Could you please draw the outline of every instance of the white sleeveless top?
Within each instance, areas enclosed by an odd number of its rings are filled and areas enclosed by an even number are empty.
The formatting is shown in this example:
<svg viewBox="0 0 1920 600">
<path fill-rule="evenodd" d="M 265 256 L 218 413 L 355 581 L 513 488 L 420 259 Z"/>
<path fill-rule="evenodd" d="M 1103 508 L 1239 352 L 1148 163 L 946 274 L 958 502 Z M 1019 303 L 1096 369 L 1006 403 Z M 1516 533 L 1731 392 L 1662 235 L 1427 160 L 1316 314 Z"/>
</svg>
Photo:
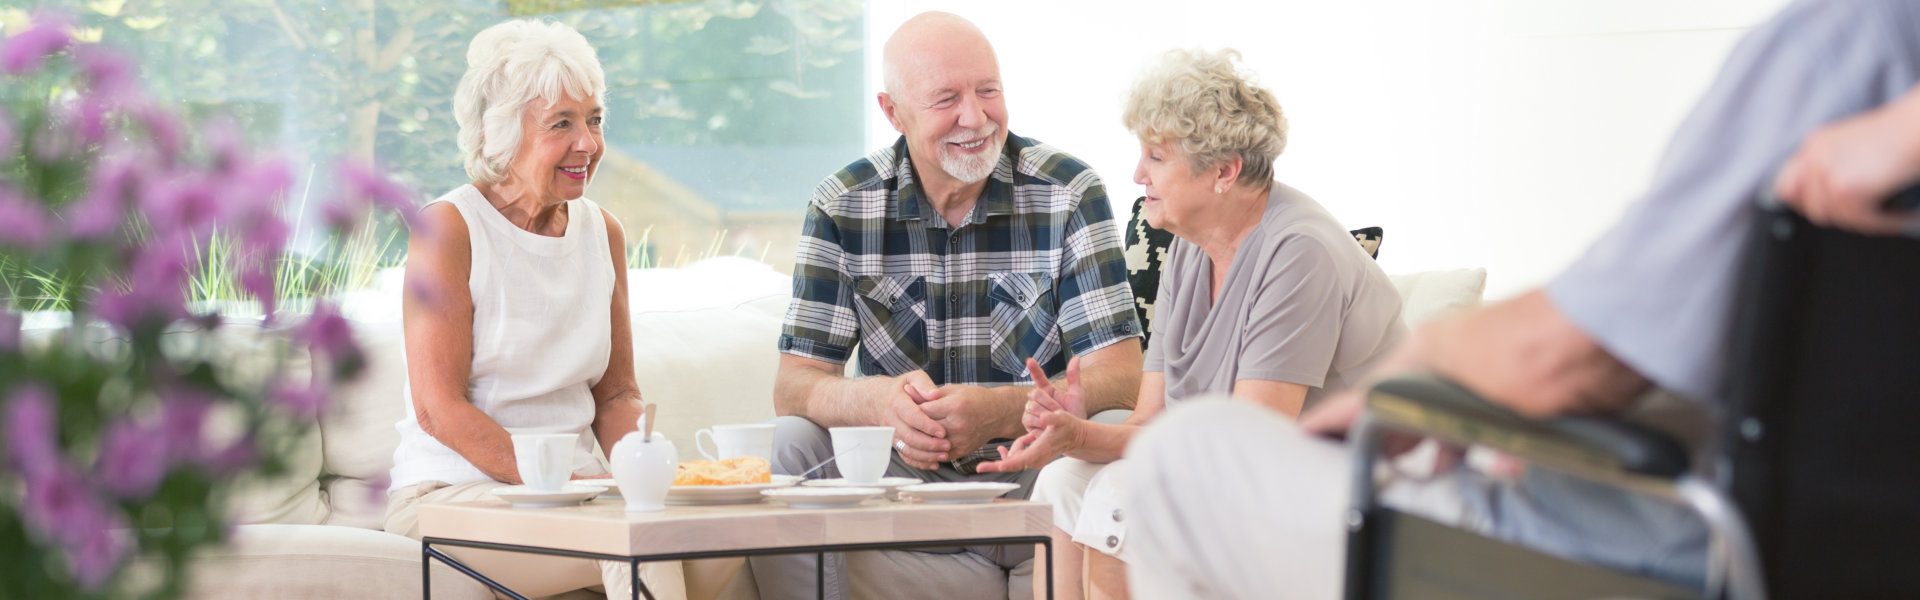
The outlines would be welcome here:
<svg viewBox="0 0 1920 600">
<path fill-rule="evenodd" d="M 473 305 L 472 366 L 467 391 L 469 400 L 509 432 L 572 432 L 580 434 L 573 462 L 575 474 L 604 474 L 592 451 L 594 442 L 590 429 L 596 410 L 591 390 L 609 365 L 611 345 L 610 311 L 615 278 L 603 214 L 596 204 L 584 198 L 567 202 L 568 223 L 563 237 L 548 237 L 529 232 L 511 223 L 472 185 L 464 185 L 433 201 L 451 203 L 462 215 L 472 245 L 469 287 Z M 395 452 L 389 492 L 429 480 L 457 484 L 490 479 L 466 459 L 421 429 L 416 418 L 410 384 L 405 392 L 407 410 L 396 426 L 401 437 Z"/>
</svg>

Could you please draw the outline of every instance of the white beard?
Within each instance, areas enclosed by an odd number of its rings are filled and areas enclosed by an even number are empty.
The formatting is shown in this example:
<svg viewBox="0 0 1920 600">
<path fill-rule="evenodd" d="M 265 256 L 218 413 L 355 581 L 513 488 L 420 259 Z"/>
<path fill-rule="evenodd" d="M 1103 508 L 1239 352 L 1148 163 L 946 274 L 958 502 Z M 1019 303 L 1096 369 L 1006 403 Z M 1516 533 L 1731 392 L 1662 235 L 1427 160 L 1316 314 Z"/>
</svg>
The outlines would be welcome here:
<svg viewBox="0 0 1920 600">
<path fill-rule="evenodd" d="M 942 168 L 947 174 L 964 183 L 971 184 L 981 181 L 990 176 L 996 167 L 1004 145 L 1002 141 L 992 137 L 999 129 L 998 124 L 989 120 L 983 132 L 964 132 L 950 136 L 942 142 L 957 142 L 984 137 L 988 138 L 987 151 L 973 155 L 964 155 L 956 154 L 943 143 L 939 155 L 939 161 Z"/>
</svg>

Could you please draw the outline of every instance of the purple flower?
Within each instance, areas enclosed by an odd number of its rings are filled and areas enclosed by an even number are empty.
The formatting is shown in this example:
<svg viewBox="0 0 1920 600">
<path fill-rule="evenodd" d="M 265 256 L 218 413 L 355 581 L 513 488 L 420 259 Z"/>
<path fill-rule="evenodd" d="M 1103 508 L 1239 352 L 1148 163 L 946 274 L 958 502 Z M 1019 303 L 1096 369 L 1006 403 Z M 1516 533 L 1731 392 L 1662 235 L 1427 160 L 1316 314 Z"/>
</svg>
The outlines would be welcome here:
<svg viewBox="0 0 1920 600">
<path fill-rule="evenodd" d="M 278 220 L 273 211 L 284 193 L 292 186 L 293 178 L 290 171 L 284 162 L 277 160 L 267 160 L 258 162 L 236 162 L 228 180 L 219 186 L 226 190 L 227 196 L 225 203 L 244 215 L 257 220 Z"/>
<path fill-rule="evenodd" d="M 132 552 L 130 541 L 116 530 L 125 528 L 125 521 L 118 514 L 107 513 L 104 517 L 104 526 L 93 530 L 76 545 L 68 546 L 68 559 L 70 571 L 84 590 L 97 590 L 119 568 Z"/>
<path fill-rule="evenodd" d="M 161 409 L 158 436 L 162 439 L 167 457 L 186 462 L 198 462 L 205 458 L 203 433 L 212 402 L 203 391 L 183 388 L 176 388 L 167 392 Z"/>
<path fill-rule="evenodd" d="M 284 247 L 290 233 L 290 229 L 284 220 L 268 215 L 261 215 L 240 225 L 242 229 L 239 233 L 242 246 L 250 255 L 257 257 L 269 264 L 275 262 Z"/>
<path fill-rule="evenodd" d="M 151 431 L 130 421 L 119 421 L 109 426 L 102 437 L 99 457 L 96 462 L 96 473 L 106 490 L 123 499 L 139 501 L 149 497 L 166 474 L 168 465 L 165 439 Z"/>
<path fill-rule="evenodd" d="M 81 45 L 73 49 L 72 56 L 75 63 L 86 77 L 93 94 L 117 100 L 123 100 L 136 97 L 138 91 L 132 62 L 120 52 L 97 45 Z"/>
<path fill-rule="evenodd" d="M 362 211 L 371 208 L 386 208 L 394 210 L 410 221 L 414 220 L 415 210 L 412 191 L 384 176 L 376 169 L 361 163 L 352 161 L 343 161 L 339 166 L 338 171 L 344 186 L 342 197 L 323 211 L 326 221 L 336 229 L 349 230 Z"/>
<path fill-rule="evenodd" d="M 259 451 L 253 437 L 249 434 L 235 441 L 224 448 L 210 453 L 204 461 L 203 465 L 216 475 L 229 475 L 255 466 L 259 459 Z"/>
<path fill-rule="evenodd" d="M 178 118 L 165 108 L 154 104 L 146 104 L 133 111 L 153 143 L 152 150 L 156 153 L 162 165 L 172 165 L 179 156 L 182 146 L 182 127 Z"/>
<path fill-rule="evenodd" d="M 382 206 L 406 213 L 413 207 L 413 193 L 407 188 L 394 182 L 375 169 L 362 163 L 349 161 L 341 163 L 340 174 L 351 196 L 365 199 L 377 206 Z"/>
<path fill-rule="evenodd" d="M 63 466 L 41 477 L 27 479 L 21 512 L 27 527 L 39 537 L 53 541 L 65 551 L 70 571 L 84 588 L 95 589 L 115 571 L 128 553 L 124 540 L 117 539 L 114 530 L 126 527 L 124 519 L 104 502 L 83 476 Z"/>
<path fill-rule="evenodd" d="M 212 150 L 214 164 L 212 166 L 215 171 L 221 173 L 235 173 L 244 165 L 244 158 L 248 152 L 240 127 L 231 119 L 223 118 L 215 121 L 209 126 L 206 136 L 208 145 Z"/>
<path fill-rule="evenodd" d="M 37 248 L 47 241 L 50 219 L 46 210 L 37 203 L 6 186 L 0 184 L 0 244 L 10 245 L 30 249 Z"/>
<path fill-rule="evenodd" d="M 75 136 L 79 146 L 90 146 L 98 144 L 105 140 L 107 133 L 108 113 L 111 107 L 108 98 L 101 94 L 94 93 L 85 95 L 74 101 L 65 104 L 60 108 L 65 120 L 78 131 Z"/>
<path fill-rule="evenodd" d="M 53 396 L 44 386 L 37 384 L 26 384 L 14 388 L 4 408 L 5 445 L 14 466 L 30 479 L 43 478 L 59 468 L 56 421 L 57 411 Z"/>
<path fill-rule="evenodd" d="M 186 314 L 183 289 L 187 282 L 187 259 L 184 253 L 185 242 L 174 237 L 155 241 L 134 256 L 128 274 L 128 286 L 124 289 L 112 289 L 116 286 L 107 286 L 94 296 L 91 306 L 93 313 L 101 318 L 132 330 L 150 318 L 170 321 Z"/>
<path fill-rule="evenodd" d="M 95 499 L 91 487 L 84 477 L 62 464 L 47 472 L 27 478 L 21 510 L 28 524 L 44 535 L 57 541 L 78 540 L 84 535 L 84 530 L 96 527 L 99 519 L 97 512 L 91 509 Z"/>
<path fill-rule="evenodd" d="M 316 305 L 310 318 L 298 335 L 300 339 L 309 343 L 317 350 L 330 354 L 343 354 L 358 351 L 352 340 L 351 326 L 331 303 L 322 302 Z"/>
<path fill-rule="evenodd" d="M 29 29 L 6 39 L 0 43 L 0 69 L 11 75 L 25 75 L 37 70 L 46 58 L 67 48 L 72 42 L 66 31 L 67 24 L 63 18 L 43 16 L 36 18 L 37 23 Z"/>
<path fill-rule="evenodd" d="M 6 310 L 4 307 L 0 307 L 0 351 L 17 351 L 19 346 L 23 318 L 19 315 Z"/>
<path fill-rule="evenodd" d="M 122 291 L 102 289 L 89 300 L 90 312 L 96 317 L 131 330 L 147 317 L 150 312 L 146 306 L 148 299 L 138 294 Z"/>
<path fill-rule="evenodd" d="M 295 339 L 308 344 L 316 360 L 329 359 L 336 377 L 356 375 L 362 365 L 361 351 L 354 341 L 351 324 L 339 313 L 336 307 L 329 303 L 317 303 L 307 322 L 295 334 Z"/>
<path fill-rule="evenodd" d="M 172 179 L 152 190 L 142 198 L 141 209 L 157 234 L 191 233 L 202 230 L 216 220 L 221 214 L 220 195 L 214 184 L 205 177 L 189 174 Z"/>
<path fill-rule="evenodd" d="M 87 196 L 70 206 L 64 216 L 70 234 L 76 238 L 93 239 L 113 233 L 123 220 L 125 210 L 133 204 L 147 178 L 142 165 L 133 156 L 121 155 L 103 160 L 95 169 Z"/>
<path fill-rule="evenodd" d="M 263 314 L 270 321 L 274 318 L 277 298 L 273 279 L 266 266 L 272 264 L 272 260 L 256 261 L 241 274 L 239 282 L 242 289 L 256 298 L 261 304 Z"/>
<path fill-rule="evenodd" d="M 317 418 L 325 407 L 328 397 L 323 385 L 301 385 L 290 382 L 282 382 L 274 388 L 269 397 L 271 401 L 287 410 L 300 418 L 309 419 Z"/>
<path fill-rule="evenodd" d="M 326 205 L 322 209 L 322 219 L 329 227 L 339 232 L 343 235 L 351 230 L 356 226 L 360 211 L 355 207 L 338 203 Z"/>
</svg>

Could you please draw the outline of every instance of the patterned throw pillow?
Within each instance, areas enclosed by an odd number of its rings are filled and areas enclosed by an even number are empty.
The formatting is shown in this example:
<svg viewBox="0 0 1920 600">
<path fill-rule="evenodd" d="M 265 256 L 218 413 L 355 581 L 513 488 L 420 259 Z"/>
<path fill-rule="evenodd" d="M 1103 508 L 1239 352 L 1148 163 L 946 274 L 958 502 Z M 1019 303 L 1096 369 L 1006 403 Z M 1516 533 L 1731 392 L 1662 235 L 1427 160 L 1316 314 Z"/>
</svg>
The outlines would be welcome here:
<svg viewBox="0 0 1920 600">
<path fill-rule="evenodd" d="M 1152 321 L 1161 272 L 1174 236 L 1166 231 L 1150 227 L 1142 215 L 1144 196 L 1134 202 L 1125 238 L 1125 252 L 1129 281 L 1133 291 L 1136 310 L 1143 328 L 1142 348 L 1146 347 L 1152 334 Z M 1377 259 L 1379 247 L 1383 239 L 1383 227 L 1368 227 L 1349 232 L 1369 255 Z"/>
<path fill-rule="evenodd" d="M 1131 218 L 1125 234 L 1125 253 L 1129 282 L 1133 291 L 1135 306 L 1142 328 L 1142 346 L 1144 350 L 1152 334 L 1151 325 L 1161 272 L 1174 236 L 1170 233 L 1149 226 L 1142 214 L 1145 196 L 1136 199 L 1131 210 Z"/>
<path fill-rule="evenodd" d="M 1379 250 L 1383 237 L 1383 228 L 1375 226 L 1349 231 L 1355 236 L 1356 240 L 1369 255 L 1377 260 Z"/>
</svg>

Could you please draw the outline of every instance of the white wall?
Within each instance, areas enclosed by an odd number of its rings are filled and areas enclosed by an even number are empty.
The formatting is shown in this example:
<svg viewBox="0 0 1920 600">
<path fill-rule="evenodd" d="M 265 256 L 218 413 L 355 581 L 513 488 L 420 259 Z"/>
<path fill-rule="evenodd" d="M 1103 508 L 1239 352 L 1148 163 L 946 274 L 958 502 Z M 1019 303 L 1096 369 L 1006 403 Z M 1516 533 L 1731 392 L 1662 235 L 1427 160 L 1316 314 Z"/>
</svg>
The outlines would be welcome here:
<svg viewBox="0 0 1920 600">
<path fill-rule="evenodd" d="M 1011 131 L 1054 144 L 1090 162 L 1104 176 L 1121 212 L 1142 189 L 1131 181 L 1138 141 L 1119 124 L 1120 103 L 1141 66 L 1169 47 L 1235 47 L 1279 98 L 1291 124 L 1289 147 L 1277 164 L 1278 178 L 1314 196 L 1351 227 L 1384 226 L 1381 265 L 1390 273 L 1475 266 L 1489 269 L 1488 298 L 1507 297 L 1540 284 L 1572 260 L 1644 189 L 1665 139 L 1706 86 L 1739 35 L 1784 4 L 1784 0 L 1320 0 L 1234 1 L 873 0 L 869 15 L 869 82 L 879 90 L 879 48 L 902 20 L 924 10 L 947 10 L 974 20 L 996 45 L 1005 81 Z M 870 100 L 869 138 L 874 146 L 890 143 L 896 135 Z"/>
</svg>

